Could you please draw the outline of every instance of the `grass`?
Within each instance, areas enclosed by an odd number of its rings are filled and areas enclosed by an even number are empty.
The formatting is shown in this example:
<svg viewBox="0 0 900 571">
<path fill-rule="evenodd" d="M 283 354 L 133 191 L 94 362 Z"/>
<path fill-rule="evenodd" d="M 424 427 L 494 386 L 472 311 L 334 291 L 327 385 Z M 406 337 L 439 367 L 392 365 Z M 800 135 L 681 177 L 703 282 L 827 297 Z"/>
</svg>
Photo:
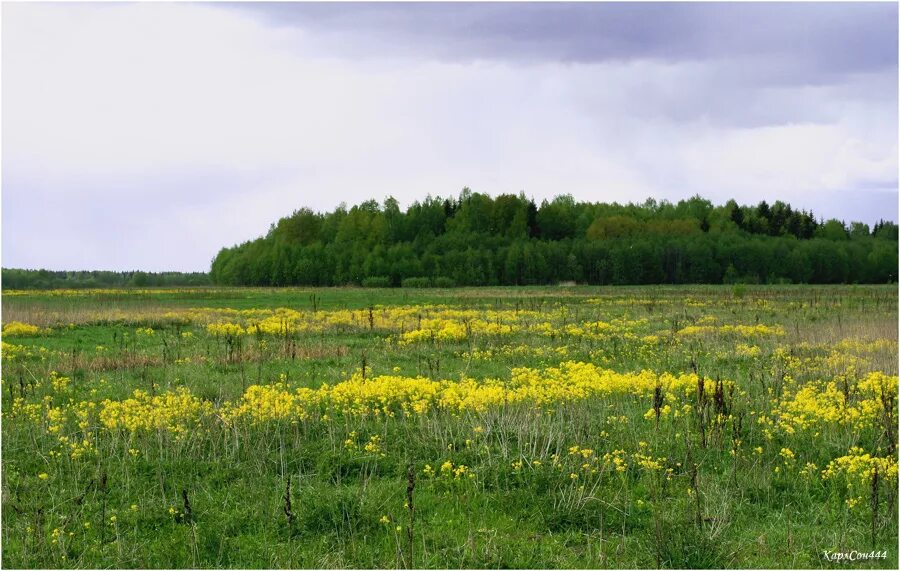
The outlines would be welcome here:
<svg viewBox="0 0 900 571">
<path fill-rule="evenodd" d="M 823 558 L 823 552 L 884 551 L 884 558 L 853 562 L 854 567 L 897 568 L 897 290 L 896 286 L 696 286 L 615 288 L 325 289 L 216 289 L 68 292 L 3 292 L 3 328 L 16 321 L 41 327 L 39 333 L 3 334 L 2 565 L 16 568 L 182 567 L 673 568 L 841 567 L 848 564 Z M 127 413 L 130 428 L 109 420 L 108 410 L 140 401 L 148 407 Z M 241 325 L 242 335 L 215 334 L 222 323 Z M 465 405 L 439 400 L 471 389 Z M 299 402 L 297 389 L 306 387 L 320 400 Z M 414 398 L 426 398 L 427 410 L 412 410 Z M 183 402 L 161 404 L 185 389 Z"/>
</svg>

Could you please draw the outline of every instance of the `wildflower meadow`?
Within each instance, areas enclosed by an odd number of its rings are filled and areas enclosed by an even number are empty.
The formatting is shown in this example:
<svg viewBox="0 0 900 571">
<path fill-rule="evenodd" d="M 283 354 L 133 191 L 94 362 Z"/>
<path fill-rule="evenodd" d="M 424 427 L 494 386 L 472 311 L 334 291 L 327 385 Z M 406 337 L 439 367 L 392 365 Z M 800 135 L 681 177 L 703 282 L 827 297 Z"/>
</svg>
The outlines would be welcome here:
<svg viewBox="0 0 900 571">
<path fill-rule="evenodd" d="M 857 553 L 854 567 L 897 568 L 897 469 L 898 359 L 896 286 L 738 286 L 556 287 L 413 289 L 275 289 L 201 288 L 3 291 L 2 350 L 2 565 L 23 568 L 297 568 L 577 568 L 844 567 L 837 554 Z"/>
</svg>

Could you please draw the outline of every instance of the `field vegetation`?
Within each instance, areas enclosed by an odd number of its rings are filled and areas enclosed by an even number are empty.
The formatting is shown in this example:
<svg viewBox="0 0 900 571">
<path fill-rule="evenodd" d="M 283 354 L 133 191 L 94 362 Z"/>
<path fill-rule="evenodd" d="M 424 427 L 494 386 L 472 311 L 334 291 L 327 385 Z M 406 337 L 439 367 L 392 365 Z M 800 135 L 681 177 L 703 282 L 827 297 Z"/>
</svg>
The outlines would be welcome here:
<svg viewBox="0 0 900 571">
<path fill-rule="evenodd" d="M 3 291 L 2 392 L 2 566 L 47 568 L 92 567 L 423 567 L 616 567 L 843 567 L 847 563 L 825 559 L 823 552 L 883 553 L 856 567 L 897 568 L 897 286 L 766 286 L 614 287 L 253 289 L 224 288 Z"/>
</svg>

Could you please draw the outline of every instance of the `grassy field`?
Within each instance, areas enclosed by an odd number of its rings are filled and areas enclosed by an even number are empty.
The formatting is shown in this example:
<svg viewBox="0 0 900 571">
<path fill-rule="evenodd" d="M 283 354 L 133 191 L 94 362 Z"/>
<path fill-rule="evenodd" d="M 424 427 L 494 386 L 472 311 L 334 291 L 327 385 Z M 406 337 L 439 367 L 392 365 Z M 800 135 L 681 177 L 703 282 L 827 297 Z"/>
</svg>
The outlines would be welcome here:
<svg viewBox="0 0 900 571">
<path fill-rule="evenodd" d="M 580 567 L 847 567 L 825 552 L 884 556 L 852 562 L 853 567 L 897 568 L 897 287 L 626 287 L 494 288 L 438 290 L 294 289 L 235 289 L 3 292 L 2 388 L 2 563 L 4 567 L 388 567 Z"/>
</svg>

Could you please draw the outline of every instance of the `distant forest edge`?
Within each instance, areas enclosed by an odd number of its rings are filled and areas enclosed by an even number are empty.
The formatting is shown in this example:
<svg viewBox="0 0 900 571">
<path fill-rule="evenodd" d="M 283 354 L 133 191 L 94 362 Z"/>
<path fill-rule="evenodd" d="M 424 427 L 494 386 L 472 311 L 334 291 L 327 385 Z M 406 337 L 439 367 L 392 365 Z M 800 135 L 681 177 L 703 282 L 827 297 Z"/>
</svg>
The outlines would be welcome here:
<svg viewBox="0 0 900 571">
<path fill-rule="evenodd" d="M 698 196 L 674 203 L 649 199 L 642 204 L 576 202 L 570 194 L 537 204 L 523 194 L 492 197 L 464 189 L 458 198 L 429 197 L 414 203 L 404 212 L 393 197 L 381 204 L 371 199 L 349 209 L 343 205 L 325 214 L 303 208 L 273 224 L 265 236 L 220 251 L 213 261 L 209 278 L 215 285 L 300 286 L 360 285 L 369 287 L 555 284 L 561 282 L 596 284 L 843 283 L 888 283 L 897 281 L 898 253 L 898 226 L 892 222 L 879 222 L 871 229 L 865 223 L 815 219 L 813 213 L 795 209 L 780 201 L 743 207 L 732 200 L 719 207 Z"/>
<path fill-rule="evenodd" d="M 210 285 L 209 274 L 201 272 L 158 272 L 128 271 L 124 272 L 104 271 L 60 271 L 2 268 L 2 289 L 52 289 L 69 288 L 74 289 L 136 287 L 186 287 Z"/>
</svg>

